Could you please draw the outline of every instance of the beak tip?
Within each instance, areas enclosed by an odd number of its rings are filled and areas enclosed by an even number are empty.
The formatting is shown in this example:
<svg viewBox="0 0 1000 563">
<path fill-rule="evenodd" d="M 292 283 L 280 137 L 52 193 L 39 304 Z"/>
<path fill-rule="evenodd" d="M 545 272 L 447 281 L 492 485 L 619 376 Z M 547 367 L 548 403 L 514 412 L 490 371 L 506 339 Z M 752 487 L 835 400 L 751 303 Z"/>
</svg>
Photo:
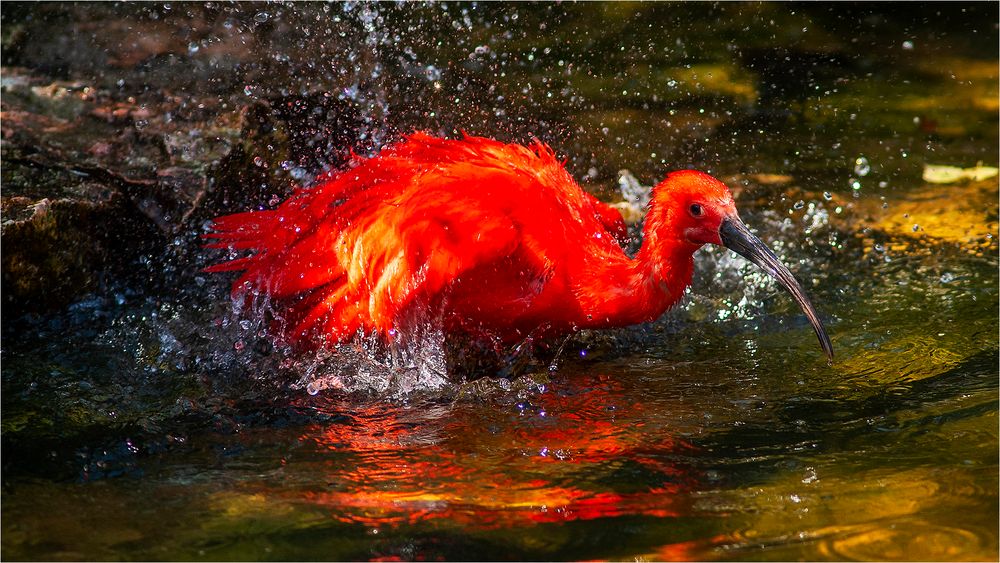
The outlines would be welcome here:
<svg viewBox="0 0 1000 563">
<path fill-rule="evenodd" d="M 830 365 L 834 360 L 834 353 L 832 344 L 818 315 L 801 286 L 791 273 L 765 244 L 757 237 L 736 217 L 725 218 L 720 227 L 720 235 L 723 245 L 760 267 L 771 276 L 777 279 L 799 304 L 812 326 Z"/>
</svg>

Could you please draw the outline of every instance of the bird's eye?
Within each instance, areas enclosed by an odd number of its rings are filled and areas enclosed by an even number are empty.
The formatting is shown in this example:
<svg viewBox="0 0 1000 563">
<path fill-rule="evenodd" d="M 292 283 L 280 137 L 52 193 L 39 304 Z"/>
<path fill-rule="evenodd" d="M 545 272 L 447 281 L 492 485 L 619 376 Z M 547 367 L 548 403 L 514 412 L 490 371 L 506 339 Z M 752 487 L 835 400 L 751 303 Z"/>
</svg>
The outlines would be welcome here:
<svg viewBox="0 0 1000 563">
<path fill-rule="evenodd" d="M 690 213 L 695 217 L 701 217 L 703 213 L 703 207 L 699 204 L 695 203 L 690 205 Z"/>
</svg>

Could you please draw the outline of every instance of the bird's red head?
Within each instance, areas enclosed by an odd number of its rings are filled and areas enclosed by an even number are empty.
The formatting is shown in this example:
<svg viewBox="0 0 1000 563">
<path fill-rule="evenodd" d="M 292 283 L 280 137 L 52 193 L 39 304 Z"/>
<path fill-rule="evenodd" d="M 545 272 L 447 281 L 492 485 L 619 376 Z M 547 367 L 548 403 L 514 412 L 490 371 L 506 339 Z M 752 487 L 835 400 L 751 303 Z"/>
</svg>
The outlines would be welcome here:
<svg viewBox="0 0 1000 563">
<path fill-rule="evenodd" d="M 813 307 L 801 286 L 789 270 L 761 240 L 749 230 L 739 217 L 731 192 L 722 182 L 702 172 L 687 170 L 670 173 L 665 180 L 655 187 L 647 221 L 646 234 L 660 247 L 686 248 L 692 251 L 705 244 L 715 244 L 727 247 L 757 265 L 783 285 L 800 305 L 812 324 L 823 349 L 831 360 L 833 356 L 832 345 Z"/>
<path fill-rule="evenodd" d="M 672 231 L 671 238 L 695 245 L 714 244 L 723 245 L 719 229 L 727 217 L 738 217 L 734 201 L 731 192 L 722 182 L 702 172 L 691 170 L 672 172 L 654 190 L 653 199 L 664 214 L 664 224 Z"/>
</svg>

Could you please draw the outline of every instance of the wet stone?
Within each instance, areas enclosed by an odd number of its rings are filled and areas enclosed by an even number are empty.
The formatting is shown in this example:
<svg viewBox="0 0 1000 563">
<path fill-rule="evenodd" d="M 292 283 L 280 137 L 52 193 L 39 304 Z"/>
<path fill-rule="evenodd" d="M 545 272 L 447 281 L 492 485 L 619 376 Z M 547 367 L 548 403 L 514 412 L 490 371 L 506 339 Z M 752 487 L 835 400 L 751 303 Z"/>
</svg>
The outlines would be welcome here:
<svg viewBox="0 0 1000 563">
<path fill-rule="evenodd" d="M 13 317 L 25 312 L 44 312 L 67 305 L 87 292 L 97 290 L 107 274 L 126 275 L 131 261 L 144 250 L 149 250 L 149 243 L 157 240 L 159 235 L 146 218 L 130 203 L 108 186 L 89 184 L 86 190 L 104 195 L 94 199 L 64 197 L 56 199 L 16 196 L 3 198 L 4 220 L 0 237 L 3 277 L 3 305 L 6 315 Z M 147 245 L 135 244 L 146 239 Z M 110 224 L 116 225 L 116 229 L 107 229 Z"/>
</svg>

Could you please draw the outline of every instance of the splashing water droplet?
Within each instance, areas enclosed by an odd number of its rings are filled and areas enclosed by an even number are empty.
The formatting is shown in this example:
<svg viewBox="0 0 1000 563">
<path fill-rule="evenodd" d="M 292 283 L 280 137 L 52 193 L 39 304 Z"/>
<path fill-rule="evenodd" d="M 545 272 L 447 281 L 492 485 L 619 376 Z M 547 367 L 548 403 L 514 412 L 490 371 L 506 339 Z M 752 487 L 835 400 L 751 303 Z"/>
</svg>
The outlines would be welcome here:
<svg viewBox="0 0 1000 563">
<path fill-rule="evenodd" d="M 799 200 L 793 204 L 793 209 L 798 210 L 800 210 L 805 207 L 805 203 L 803 200 Z"/>
<path fill-rule="evenodd" d="M 435 81 L 440 80 L 442 76 L 442 72 L 438 68 L 433 65 L 429 65 L 425 67 L 424 72 L 425 78 L 429 81 Z"/>
<path fill-rule="evenodd" d="M 254 18 L 253 18 L 255 22 L 260 23 L 265 23 L 269 18 L 269 13 L 262 11 L 255 14 Z"/>
<path fill-rule="evenodd" d="M 832 200 L 833 198 L 832 192 L 826 191 L 823 194 L 823 198 L 828 201 Z"/>
<path fill-rule="evenodd" d="M 862 156 L 858 156 L 855 161 L 854 172 L 859 176 L 863 177 L 869 174 L 871 170 L 870 164 L 866 157 Z"/>
</svg>

